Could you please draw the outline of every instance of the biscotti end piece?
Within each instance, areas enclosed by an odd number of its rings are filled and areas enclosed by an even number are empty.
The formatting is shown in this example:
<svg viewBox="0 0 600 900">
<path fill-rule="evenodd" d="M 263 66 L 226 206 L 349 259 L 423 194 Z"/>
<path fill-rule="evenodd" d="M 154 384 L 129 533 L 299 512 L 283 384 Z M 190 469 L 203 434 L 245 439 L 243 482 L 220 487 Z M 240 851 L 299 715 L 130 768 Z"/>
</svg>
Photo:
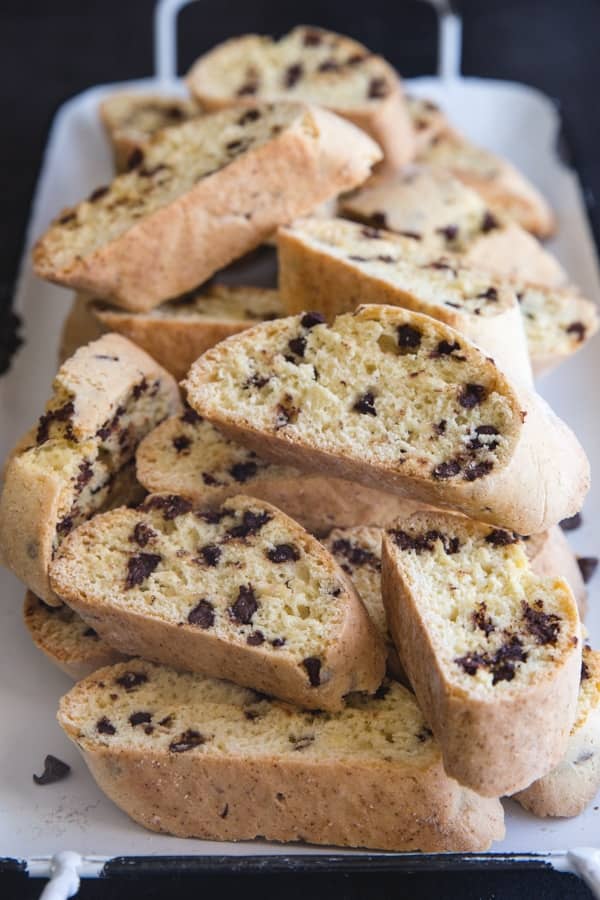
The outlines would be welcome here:
<svg viewBox="0 0 600 900">
<path fill-rule="evenodd" d="M 353 310 L 359 302 L 396 305 L 429 315 L 451 326 L 482 348 L 507 375 L 525 384 L 532 384 L 532 375 L 522 318 L 514 288 L 502 280 L 464 266 L 458 257 L 446 254 L 441 255 L 428 243 L 407 235 L 402 236 L 368 225 L 337 219 L 313 221 L 306 219 L 278 231 L 279 285 L 282 301 L 290 315 L 309 308 L 322 312 L 328 320 L 341 313 Z"/>
<path fill-rule="evenodd" d="M 79 350 L 61 366 L 53 384 L 53 394 L 37 424 L 16 447 L 6 467 L 4 486 L 0 500 L 0 546 L 4 563 L 38 596 L 51 605 L 61 604 L 49 585 L 48 566 L 62 539 L 80 523 L 99 511 L 121 503 L 140 502 L 144 492 L 134 477 L 134 455 L 138 442 L 161 421 L 181 408 L 178 387 L 171 375 L 140 349 L 120 335 L 107 334 Z"/>
<path fill-rule="evenodd" d="M 93 301 L 91 307 L 92 315 L 107 329 L 122 334 L 142 348 L 179 380 L 185 376 L 193 362 L 208 349 L 228 337 L 246 329 L 260 321 L 268 321 L 284 315 L 277 291 L 251 286 L 212 284 L 178 299 L 165 303 L 146 313 L 132 313 L 109 306 L 101 301 Z"/>
<path fill-rule="evenodd" d="M 565 755 L 558 765 L 550 772 L 513 797 L 534 815 L 542 817 L 571 817 L 580 814 L 593 799 L 600 788 L 600 653 L 584 646 L 576 719 L 570 734 Z"/>
<path fill-rule="evenodd" d="M 447 514 L 419 513 L 386 531 L 383 541 L 382 588 L 389 627 L 403 666 L 442 749 L 446 772 L 485 797 L 514 793 L 547 772 L 563 757 L 574 720 L 581 665 L 581 629 L 575 600 L 566 582 L 561 578 L 541 579 L 531 571 L 521 539 L 512 533 Z"/>
<path fill-rule="evenodd" d="M 136 154 L 143 153 L 148 140 L 157 132 L 167 127 L 173 127 L 202 114 L 202 108 L 195 101 L 185 98 L 147 93 L 137 94 L 126 92 L 120 92 L 108 96 L 99 106 L 100 117 L 109 139 L 112 145 L 117 173 L 127 171 L 131 164 L 135 164 Z"/>
<path fill-rule="evenodd" d="M 33 251 L 34 269 L 40 277 L 85 291 L 133 311 L 144 311 L 197 287 L 217 270 L 257 246 L 280 225 L 308 212 L 320 203 L 363 182 L 382 155 L 378 146 L 356 127 L 325 110 L 294 103 L 278 103 L 214 113 L 157 133 L 149 142 L 136 167 L 73 208 L 65 210 L 38 241 Z"/>
<path fill-rule="evenodd" d="M 73 533 L 61 547 L 52 564 L 53 588 L 111 645 L 128 654 L 138 655 L 184 669 L 223 677 L 313 709 L 340 709 L 344 695 L 353 690 L 375 691 L 383 678 L 386 660 L 383 645 L 352 585 L 318 541 L 276 508 L 250 497 L 229 498 L 221 507 L 198 511 L 183 496 L 151 495 L 138 510 L 120 509 L 96 518 Z"/>
<path fill-rule="evenodd" d="M 96 632 L 81 619 L 75 612 L 65 605 L 59 607 L 47 605 L 28 590 L 25 598 L 23 612 L 24 622 L 34 643 L 54 664 L 75 681 L 83 678 L 100 668 L 121 662 L 125 657 L 100 639 Z"/>
<path fill-rule="evenodd" d="M 198 59 L 187 76 L 187 83 L 193 95 L 208 108 L 220 108 L 232 105 L 252 105 L 261 100 L 293 100 L 317 104 L 346 118 L 369 134 L 383 149 L 385 166 L 394 170 L 411 161 L 416 151 L 415 138 L 400 79 L 396 71 L 382 58 L 371 53 L 361 44 L 340 34 L 309 26 L 300 26 L 278 40 L 252 34 L 228 40 Z"/>
<path fill-rule="evenodd" d="M 77 685 L 61 701 L 58 718 L 67 735 L 79 748 L 99 787 L 134 820 L 152 831 L 211 840 L 249 840 L 258 837 L 274 841 L 303 841 L 318 844 L 429 852 L 486 850 L 492 841 L 504 837 L 502 806 L 498 800 L 485 800 L 445 776 L 438 747 L 411 693 L 398 684 L 385 685 L 375 698 L 353 695 L 342 712 L 322 715 L 302 711 L 229 683 L 178 672 L 139 659 L 104 669 Z"/>
</svg>

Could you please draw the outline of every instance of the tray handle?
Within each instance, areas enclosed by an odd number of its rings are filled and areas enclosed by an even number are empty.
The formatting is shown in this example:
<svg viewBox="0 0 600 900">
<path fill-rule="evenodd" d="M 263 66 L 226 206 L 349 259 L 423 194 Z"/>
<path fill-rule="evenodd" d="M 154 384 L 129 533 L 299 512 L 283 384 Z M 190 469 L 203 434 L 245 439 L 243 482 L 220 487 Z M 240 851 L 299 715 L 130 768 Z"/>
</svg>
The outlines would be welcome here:
<svg viewBox="0 0 600 900">
<path fill-rule="evenodd" d="M 163 83 L 171 82 L 178 78 L 177 55 L 177 19 L 179 12 L 193 0 L 159 0 L 156 5 L 154 15 L 154 64 L 156 77 Z M 449 81 L 460 76 L 462 40 L 462 23 L 459 15 L 453 11 L 449 0 L 424 0 L 436 9 L 438 20 L 438 50 L 437 75 L 443 81 Z"/>
</svg>

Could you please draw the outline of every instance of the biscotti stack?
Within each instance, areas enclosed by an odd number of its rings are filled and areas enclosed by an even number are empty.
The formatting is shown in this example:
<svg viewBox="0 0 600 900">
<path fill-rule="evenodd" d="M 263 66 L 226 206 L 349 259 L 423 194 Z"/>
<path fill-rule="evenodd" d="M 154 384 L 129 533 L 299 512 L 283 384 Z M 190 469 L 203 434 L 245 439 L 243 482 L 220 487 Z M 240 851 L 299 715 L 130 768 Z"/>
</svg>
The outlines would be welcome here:
<svg viewBox="0 0 600 900">
<path fill-rule="evenodd" d="M 208 840 L 266 839 L 400 851 L 482 851 L 504 836 L 503 796 L 512 795 L 535 815 L 575 815 L 591 801 L 600 781 L 598 654 L 583 645 L 586 589 L 563 530 L 575 524 L 589 486 L 589 463 L 576 437 L 535 392 L 533 375 L 568 358 L 598 328 L 594 308 L 565 284 L 566 276 L 532 238 L 444 171 L 400 168 L 449 130 L 442 114 L 425 105 L 409 113 L 398 76 L 386 62 L 348 38 L 303 25 L 277 41 L 251 35 L 229 41 L 199 59 L 187 79 L 199 108 L 161 98 L 114 98 L 103 103 L 102 117 L 127 170 L 58 217 L 33 250 L 37 274 L 78 291 L 62 337 L 60 368 L 42 417 L 18 443 L 7 462 L 0 506 L 0 549 L 4 562 L 27 586 L 23 618 L 35 646 L 78 683 L 60 701 L 59 723 L 79 748 L 96 782 L 133 820 L 154 831 Z M 279 289 L 257 287 L 242 258 L 277 230 Z M 358 188 L 341 202 L 346 219 L 313 217 L 314 207 Z M 548 277 L 519 279 L 519 252 Z M 516 272 L 480 259 L 516 258 Z M 230 262 L 241 268 L 232 286 Z"/>
</svg>

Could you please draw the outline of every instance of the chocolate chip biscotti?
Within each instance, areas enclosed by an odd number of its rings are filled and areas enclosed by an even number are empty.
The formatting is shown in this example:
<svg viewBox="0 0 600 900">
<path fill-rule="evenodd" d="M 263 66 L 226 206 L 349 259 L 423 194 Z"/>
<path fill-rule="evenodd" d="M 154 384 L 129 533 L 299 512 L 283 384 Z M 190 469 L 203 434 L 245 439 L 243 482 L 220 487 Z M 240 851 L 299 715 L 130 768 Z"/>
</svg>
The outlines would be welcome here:
<svg viewBox="0 0 600 900">
<path fill-rule="evenodd" d="M 418 513 L 386 530 L 383 540 L 382 591 L 389 627 L 400 658 L 427 719 L 441 745 L 446 773 L 484 796 L 501 796 L 523 788 L 550 770 L 563 757 L 575 715 L 581 663 L 581 629 L 575 599 L 563 578 L 541 578 L 532 572 L 521 540 L 512 533 L 444 513 Z"/>
<path fill-rule="evenodd" d="M 61 701 L 58 719 L 69 738 L 78 746 L 98 786 L 133 819 L 150 830 L 201 839 L 238 841 L 256 838 L 386 850 L 441 851 L 483 850 L 504 835 L 503 812 L 499 800 L 485 799 L 461 787 L 444 773 L 440 751 L 412 694 L 399 684 L 386 685 L 372 698 L 352 694 L 343 710 L 332 715 L 304 712 L 234 685 L 137 660 L 101 670 L 74 687 Z"/>
<path fill-rule="evenodd" d="M 227 435 L 274 461 L 347 479 L 422 502 L 456 508 L 465 514 L 527 534 L 542 532 L 581 507 L 589 484 L 589 465 L 575 437 L 540 398 L 513 387 L 485 354 L 452 328 L 429 317 L 391 306 L 364 306 L 352 314 L 338 316 L 330 327 L 311 313 L 259 325 L 210 349 L 194 364 L 185 383 L 190 405 Z"/>
<path fill-rule="evenodd" d="M 49 606 L 28 590 L 25 598 L 23 612 L 24 623 L 34 643 L 53 663 L 75 681 L 83 678 L 101 667 L 121 662 L 125 657 L 100 639 L 97 633 L 72 610 L 67 606 Z"/>
<path fill-rule="evenodd" d="M 384 647 L 350 581 L 316 539 L 274 507 L 252 498 L 239 496 L 229 499 L 220 507 L 202 510 L 181 496 L 160 494 L 151 496 L 136 510 L 122 508 L 97 517 L 75 531 L 62 545 L 53 562 L 51 576 L 55 591 L 112 646 L 119 650 L 187 670 L 222 677 L 309 708 L 334 710 L 342 707 L 344 695 L 352 690 L 376 691 L 385 673 Z"/>
<path fill-rule="evenodd" d="M 600 788 L 600 653 L 584 646 L 576 718 L 570 733 L 565 755 L 554 769 L 514 796 L 519 803 L 537 816 L 568 817 L 579 815 L 594 798 Z"/>
<path fill-rule="evenodd" d="M 309 308 L 321 312 L 330 320 L 341 313 L 353 311 L 359 303 L 387 304 L 401 306 L 433 317 L 451 326 L 485 350 L 506 374 L 526 384 L 532 384 L 532 373 L 521 313 L 514 288 L 500 279 L 464 266 L 458 258 L 431 253 L 417 240 L 341 219 L 315 220 L 305 219 L 278 231 L 279 287 L 282 301 L 290 315 Z"/>
<path fill-rule="evenodd" d="M 335 526 L 387 524 L 407 512 L 413 512 L 418 505 L 398 496 L 345 480 L 270 462 L 244 446 L 228 438 L 210 423 L 189 408 L 179 416 L 171 417 L 156 428 L 140 443 L 136 456 L 137 478 L 150 493 L 179 493 L 202 507 L 220 505 L 226 498 L 239 494 L 246 494 L 275 505 L 309 531 L 318 535 L 325 535 Z"/>
<path fill-rule="evenodd" d="M 356 127 L 325 110 L 292 103 L 262 104 L 251 109 L 231 109 L 205 116 L 155 134 L 133 170 L 116 178 L 110 186 L 99 188 L 77 206 L 63 211 L 37 243 L 33 251 L 34 269 L 40 277 L 82 290 L 133 311 L 144 311 L 197 287 L 220 268 L 257 246 L 278 226 L 304 214 L 331 197 L 363 182 L 382 154 L 376 144 Z"/>
<path fill-rule="evenodd" d="M 0 550 L 3 562 L 39 597 L 51 605 L 61 604 L 48 582 L 48 566 L 60 543 L 71 530 L 97 512 L 124 503 L 140 501 L 144 493 L 134 476 L 134 455 L 139 440 L 161 421 L 181 408 L 177 385 L 171 376 L 145 353 L 120 335 L 107 334 L 77 351 L 59 370 L 53 384 L 53 394 L 36 427 L 23 438 L 7 464 L 0 504 Z"/>
<path fill-rule="evenodd" d="M 415 149 L 414 136 L 399 75 L 384 59 L 373 54 L 361 44 L 347 37 L 319 28 L 300 26 L 278 39 L 251 34 L 231 39 L 219 45 L 198 59 L 188 74 L 187 83 L 192 93 L 206 108 L 213 109 L 232 105 L 253 104 L 260 100 L 293 100 L 312 103 L 327 108 L 351 121 L 369 134 L 383 148 L 386 166 L 396 169 L 413 159 Z"/>
</svg>

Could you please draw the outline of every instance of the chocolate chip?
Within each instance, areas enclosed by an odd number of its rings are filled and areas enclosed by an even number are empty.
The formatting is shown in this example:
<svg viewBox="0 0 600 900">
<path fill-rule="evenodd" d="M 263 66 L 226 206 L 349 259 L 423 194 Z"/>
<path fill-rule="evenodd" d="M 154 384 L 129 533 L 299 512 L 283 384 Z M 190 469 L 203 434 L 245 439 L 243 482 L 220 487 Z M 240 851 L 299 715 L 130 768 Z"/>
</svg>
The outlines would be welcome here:
<svg viewBox="0 0 600 900">
<path fill-rule="evenodd" d="M 256 512 L 249 510 L 245 510 L 243 514 L 241 523 L 229 529 L 226 534 L 228 538 L 244 538 L 257 533 L 261 528 L 271 520 L 272 516 L 267 512 Z"/>
<path fill-rule="evenodd" d="M 240 86 L 240 88 L 236 91 L 237 96 L 241 96 L 252 95 L 256 94 L 258 90 L 258 83 L 254 81 L 249 81 Z"/>
<path fill-rule="evenodd" d="M 313 743 L 315 739 L 314 735 L 306 735 L 298 737 L 290 735 L 289 740 L 293 745 L 293 751 L 301 751 L 309 746 Z"/>
<path fill-rule="evenodd" d="M 304 357 L 307 342 L 305 337 L 298 337 L 293 339 L 288 342 L 288 346 L 291 351 L 296 355 L 300 357 Z"/>
<path fill-rule="evenodd" d="M 91 193 L 88 198 L 88 202 L 92 203 L 101 198 L 107 194 L 109 190 L 109 186 L 100 186 Z"/>
<path fill-rule="evenodd" d="M 132 727 L 135 727 L 141 724 L 147 724 L 151 722 L 152 718 L 152 714 L 150 712 L 142 711 L 131 714 L 129 718 L 129 722 Z"/>
<path fill-rule="evenodd" d="M 487 290 L 481 293 L 477 296 L 482 299 L 486 299 L 495 303 L 498 299 L 498 290 L 494 287 L 488 287 Z"/>
<path fill-rule="evenodd" d="M 462 667 L 466 674 L 473 676 L 476 674 L 479 668 L 486 665 L 485 661 L 485 657 L 481 654 L 473 652 L 475 653 L 469 653 L 459 658 L 455 658 L 455 662 Z"/>
<path fill-rule="evenodd" d="M 368 261 L 368 258 L 364 256 L 355 254 L 348 255 L 348 259 L 352 261 L 363 262 Z"/>
<path fill-rule="evenodd" d="M 184 412 L 181 416 L 181 421 L 193 425 L 202 422 L 202 417 L 194 410 L 190 407 L 187 407 Z"/>
<path fill-rule="evenodd" d="M 297 561 L 300 557 L 300 552 L 296 546 L 288 543 L 284 543 L 273 546 L 266 551 L 266 554 L 269 560 L 274 563 L 281 563 L 291 561 Z"/>
<path fill-rule="evenodd" d="M 532 634 L 538 644 L 545 645 L 556 645 L 560 631 L 560 626 L 561 620 L 559 616 L 551 613 L 547 613 L 543 611 L 543 601 L 539 600 L 532 607 L 523 601 L 522 606 L 522 611 L 525 622 L 526 629 Z"/>
<path fill-rule="evenodd" d="M 443 435 L 446 431 L 447 426 L 447 422 L 444 418 L 437 423 L 436 422 L 433 426 L 434 433 L 438 435 Z"/>
<path fill-rule="evenodd" d="M 99 639 L 97 633 L 93 628 L 89 627 L 88 626 L 83 633 L 83 637 L 97 639 Z"/>
<path fill-rule="evenodd" d="M 127 575 L 124 587 L 128 590 L 145 581 L 154 571 L 162 559 L 161 555 L 148 553 L 140 553 L 129 558 L 127 565 Z"/>
<path fill-rule="evenodd" d="M 75 411 L 73 401 L 69 401 L 62 406 L 56 409 L 50 410 L 43 414 L 39 420 L 36 436 L 36 443 L 40 444 L 48 440 L 50 426 L 52 422 L 69 422 Z M 70 438 L 72 440 L 72 431 Z"/>
<path fill-rule="evenodd" d="M 304 33 L 303 38 L 303 42 L 305 46 L 316 46 L 321 44 L 323 37 L 321 33 L 315 30 L 311 29 L 307 29 Z"/>
<path fill-rule="evenodd" d="M 170 169 L 167 165 L 161 163 L 149 168 L 141 168 L 138 173 L 140 177 L 150 178 L 161 171 Z"/>
<path fill-rule="evenodd" d="M 278 638 L 274 638 L 271 642 L 272 647 L 276 648 L 276 649 L 281 647 L 285 645 L 287 639 L 279 637 Z"/>
<path fill-rule="evenodd" d="M 140 148 L 136 147 L 131 153 L 128 158 L 126 166 L 127 171 L 131 171 L 139 166 L 143 162 L 144 158 L 144 154 Z"/>
<path fill-rule="evenodd" d="M 383 254 L 376 256 L 377 260 L 381 261 L 387 264 L 391 264 L 397 261 L 396 260 L 393 256 L 392 256 L 388 254 Z"/>
<path fill-rule="evenodd" d="M 239 483 L 243 483 L 255 476 L 258 470 L 258 467 L 256 463 L 252 461 L 240 462 L 234 464 L 229 470 L 229 472 L 234 479 Z"/>
<path fill-rule="evenodd" d="M 491 617 L 487 615 L 487 607 L 485 602 L 480 602 L 476 610 L 472 614 L 471 619 L 474 627 L 484 632 L 485 636 L 488 637 L 490 633 L 495 632 L 495 626 Z"/>
<path fill-rule="evenodd" d="M 206 740 L 204 736 L 196 730 L 189 729 L 184 732 L 175 740 L 169 744 L 169 750 L 174 753 L 179 753 L 188 751 L 196 747 L 204 744 Z"/>
<path fill-rule="evenodd" d="M 63 225 L 68 223 L 77 219 L 77 215 L 75 211 L 69 211 L 63 215 L 58 218 L 58 223 Z"/>
<path fill-rule="evenodd" d="M 38 785 L 45 785 L 55 783 L 64 779 L 70 774 L 71 770 L 70 766 L 55 756 L 50 754 L 45 756 L 44 765 L 44 772 L 40 775 L 33 774 L 33 780 Z"/>
<path fill-rule="evenodd" d="M 96 722 L 96 731 L 101 734 L 112 735 L 116 734 L 116 728 L 109 719 L 105 715 Z"/>
<path fill-rule="evenodd" d="M 491 425 L 480 425 L 475 428 L 476 436 L 470 440 L 467 444 L 468 449 L 473 450 L 486 449 L 493 451 L 498 445 L 498 441 L 494 440 L 487 442 L 481 442 L 480 437 L 484 435 L 499 435 L 498 429 Z"/>
<path fill-rule="evenodd" d="M 455 341 L 451 343 L 444 339 L 438 342 L 436 349 L 429 354 L 433 358 L 437 358 L 443 356 L 448 356 L 453 355 L 456 351 L 461 350 L 461 346 L 459 342 Z M 453 357 L 456 359 L 465 360 L 467 357 L 461 356 L 459 357 Z"/>
<path fill-rule="evenodd" d="M 230 515 L 226 510 L 220 509 L 222 510 L 212 510 L 201 512 L 196 514 L 198 518 L 210 524 L 219 524 L 222 520 L 224 518 Z"/>
<path fill-rule="evenodd" d="M 598 558 L 594 557 L 577 557 L 577 561 L 584 583 L 588 583 L 595 573 L 598 563 Z"/>
<path fill-rule="evenodd" d="M 378 700 L 382 700 L 386 698 L 390 691 L 390 684 L 382 683 L 377 689 L 373 695 L 374 699 Z"/>
<path fill-rule="evenodd" d="M 503 529 L 494 529 L 485 536 L 485 541 L 495 546 L 507 546 L 518 542 L 519 538 L 518 535 Z"/>
<path fill-rule="evenodd" d="M 591 677 L 589 668 L 585 660 L 582 660 L 581 669 L 580 680 L 583 681 L 588 679 Z"/>
<path fill-rule="evenodd" d="M 366 226 L 361 228 L 360 232 L 362 236 L 368 239 L 381 239 L 381 233 L 379 229 L 375 227 L 370 226 Z"/>
<path fill-rule="evenodd" d="M 257 630 L 250 634 L 247 638 L 246 643 L 251 646 L 259 646 L 264 643 L 265 640 L 264 635 L 261 631 Z"/>
<path fill-rule="evenodd" d="M 432 469 L 432 477 L 436 480 L 443 480 L 451 478 L 459 474 L 461 470 L 461 463 L 457 460 L 449 460 L 438 464 Z"/>
<path fill-rule="evenodd" d="M 275 429 L 278 430 L 296 421 L 300 412 L 298 408 L 290 404 L 288 400 L 286 402 L 277 404 L 275 419 Z"/>
<path fill-rule="evenodd" d="M 437 530 L 433 529 L 427 531 L 421 534 L 416 534 L 412 535 L 401 529 L 389 529 L 388 533 L 396 545 L 403 551 L 414 550 L 417 554 L 434 549 L 436 541 L 440 541 L 445 552 L 449 555 L 457 553 L 460 548 L 459 537 L 450 537 Z"/>
<path fill-rule="evenodd" d="M 372 392 L 368 391 L 358 397 L 352 408 L 355 411 L 362 414 L 377 416 L 377 412 L 375 406 L 375 399 Z"/>
<path fill-rule="evenodd" d="M 480 667 L 486 668 L 492 675 L 492 684 L 494 685 L 500 681 L 510 681 L 514 678 L 516 662 L 525 662 L 529 655 L 523 650 L 522 641 L 516 636 L 510 636 L 504 644 L 493 654 L 480 653 L 474 652 L 455 659 L 456 663 L 462 667 L 466 674 L 475 675 Z"/>
<path fill-rule="evenodd" d="M 85 459 L 79 466 L 79 473 L 75 481 L 75 488 L 80 493 L 83 488 L 91 479 L 93 475 L 93 468 L 90 462 Z"/>
<path fill-rule="evenodd" d="M 239 586 L 238 597 L 234 604 L 229 609 L 230 618 L 240 624 L 246 625 L 251 623 L 252 619 L 258 608 L 258 603 L 253 588 L 251 584 Z"/>
<path fill-rule="evenodd" d="M 416 737 L 419 742 L 423 743 L 429 740 L 433 737 L 433 733 L 431 729 L 426 726 L 422 726 L 424 727 L 417 733 Z"/>
<path fill-rule="evenodd" d="M 436 228 L 436 232 L 441 234 L 448 242 L 454 241 L 458 235 L 459 230 L 457 225 L 449 225 L 442 227 Z"/>
<path fill-rule="evenodd" d="M 298 62 L 290 65 L 286 69 L 284 75 L 284 84 L 286 88 L 291 88 L 302 78 L 304 71 L 303 63 Z"/>
<path fill-rule="evenodd" d="M 236 151 L 241 151 L 247 148 L 247 141 L 240 139 L 230 140 L 225 146 L 225 149 L 231 152 Z"/>
<path fill-rule="evenodd" d="M 368 54 L 362 53 L 357 52 L 348 57 L 346 61 L 346 65 L 353 66 L 358 65 L 364 61 L 368 58 Z"/>
<path fill-rule="evenodd" d="M 458 397 L 458 401 L 461 406 L 466 409 L 471 409 L 480 404 L 487 398 L 487 389 L 482 385 L 469 383 L 462 386 L 459 390 Z"/>
<path fill-rule="evenodd" d="M 244 715 L 245 719 L 249 721 L 254 721 L 260 718 L 260 713 L 255 710 L 245 710 Z"/>
<path fill-rule="evenodd" d="M 207 544 L 199 549 L 199 552 L 207 566 L 212 567 L 216 567 L 218 564 L 222 554 L 222 550 L 215 544 Z"/>
<path fill-rule="evenodd" d="M 410 353 L 417 350 L 421 344 L 422 338 L 422 334 L 419 330 L 408 324 L 404 324 L 397 327 L 397 343 L 403 353 Z"/>
<path fill-rule="evenodd" d="M 481 229 L 483 233 L 487 233 L 492 230 L 496 229 L 500 227 L 500 225 L 497 219 L 493 214 L 488 211 L 486 211 L 482 220 Z"/>
<path fill-rule="evenodd" d="M 565 329 L 568 334 L 575 334 L 577 338 L 578 342 L 582 342 L 584 339 L 587 331 L 586 326 L 581 322 L 577 321 L 572 323 Z"/>
<path fill-rule="evenodd" d="M 209 473 L 203 472 L 202 477 L 204 484 L 208 486 L 213 486 L 221 484 L 213 475 Z"/>
<path fill-rule="evenodd" d="M 301 326 L 309 330 L 319 324 L 323 324 L 325 320 L 324 316 L 318 312 L 305 312 L 301 318 L 300 322 Z"/>
<path fill-rule="evenodd" d="M 302 664 L 308 674 L 309 682 L 311 687 L 316 687 L 320 685 L 320 672 L 322 665 L 321 660 L 315 657 L 310 657 L 303 660 Z"/>
<path fill-rule="evenodd" d="M 341 64 L 334 59 L 327 59 L 320 63 L 318 67 L 318 72 L 336 71 L 341 68 Z"/>
<path fill-rule="evenodd" d="M 122 687 L 128 692 L 148 682 L 148 677 L 145 673 L 128 670 L 121 676 L 116 679 L 115 683 Z"/>
<path fill-rule="evenodd" d="M 492 471 L 494 464 L 492 461 L 484 461 L 476 463 L 468 463 L 465 468 L 463 476 L 465 481 L 472 482 L 488 474 Z"/>
<path fill-rule="evenodd" d="M 166 716 L 157 724 L 162 727 L 168 728 L 172 725 L 174 717 L 172 714 L 170 714 Z"/>
<path fill-rule="evenodd" d="M 345 538 L 340 538 L 335 540 L 332 546 L 332 551 L 335 556 L 339 557 L 343 557 L 353 566 L 358 567 L 368 565 L 378 571 L 381 569 L 381 561 L 373 552 Z"/>
<path fill-rule="evenodd" d="M 71 515 L 67 515 L 57 523 L 56 528 L 56 533 L 63 537 L 70 533 L 73 527 L 73 519 Z"/>
<path fill-rule="evenodd" d="M 255 372 L 252 376 L 245 381 L 243 386 L 247 388 L 252 386 L 253 387 L 261 388 L 265 386 L 270 380 L 270 376 L 262 376 Z"/>
<path fill-rule="evenodd" d="M 180 435 L 173 438 L 172 442 L 173 446 L 178 454 L 189 448 L 192 442 L 190 438 L 185 435 Z"/>
<path fill-rule="evenodd" d="M 583 523 L 583 519 L 582 514 L 578 512 L 574 515 L 568 518 L 561 520 L 559 524 L 562 530 L 566 531 L 570 531 L 578 529 Z"/>
<path fill-rule="evenodd" d="M 387 229 L 388 227 L 386 213 L 379 211 L 373 211 L 369 216 L 369 222 L 376 228 Z"/>
<path fill-rule="evenodd" d="M 137 543 L 140 547 L 146 547 L 147 543 L 158 535 L 150 526 L 143 522 L 138 522 L 134 528 L 128 541 Z"/>
<path fill-rule="evenodd" d="M 385 78 L 381 77 L 375 77 L 370 80 L 367 95 L 369 99 L 380 99 L 386 97 L 389 93 L 390 88 Z"/>
<path fill-rule="evenodd" d="M 155 509 L 162 511 L 164 519 L 168 521 L 176 518 L 191 511 L 192 507 L 191 501 L 178 495 L 157 495 L 147 498 L 141 506 L 140 509 L 147 511 Z"/>
<path fill-rule="evenodd" d="M 189 612 L 187 619 L 188 623 L 199 627 L 205 630 L 213 626 L 215 619 L 214 607 L 210 602 L 205 599 L 201 599 L 197 605 Z"/>
</svg>

